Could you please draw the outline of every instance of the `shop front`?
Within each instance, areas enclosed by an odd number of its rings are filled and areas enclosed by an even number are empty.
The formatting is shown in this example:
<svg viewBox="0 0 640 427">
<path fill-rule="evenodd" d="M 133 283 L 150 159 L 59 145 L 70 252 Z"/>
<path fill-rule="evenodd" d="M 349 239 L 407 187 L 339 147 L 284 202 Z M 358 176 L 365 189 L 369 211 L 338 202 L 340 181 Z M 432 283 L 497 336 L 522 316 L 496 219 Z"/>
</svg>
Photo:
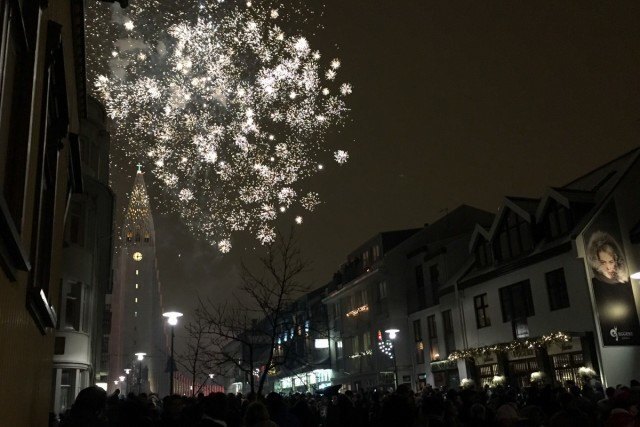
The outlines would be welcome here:
<svg viewBox="0 0 640 427">
<path fill-rule="evenodd" d="M 539 372 L 541 368 L 537 357 L 535 348 L 523 348 L 512 350 L 507 352 L 507 363 L 508 367 L 507 371 L 508 375 L 507 376 L 512 384 L 522 388 L 529 386 L 531 382 L 531 375 L 535 372 Z"/>
<path fill-rule="evenodd" d="M 449 389 L 458 387 L 460 383 L 460 377 L 456 361 L 444 360 L 432 362 L 430 364 L 431 371 L 433 375 L 435 387 Z"/>
<path fill-rule="evenodd" d="M 555 382 L 563 385 L 572 380 L 577 385 L 583 385 L 583 379 L 580 373 L 580 369 L 585 367 L 585 359 L 581 339 L 577 337 L 573 337 L 570 342 L 560 343 L 553 343 L 548 346 L 547 353 L 551 363 L 550 364 L 553 371 L 553 378 Z"/>
<path fill-rule="evenodd" d="M 485 385 L 492 386 L 494 377 L 502 374 L 499 369 L 498 358 L 497 354 L 494 352 L 487 352 L 487 353 L 474 357 L 475 371 L 475 376 L 477 379 L 477 384 L 482 387 L 487 386 Z"/>
<path fill-rule="evenodd" d="M 314 392 L 325 388 L 332 385 L 333 371 L 330 369 L 319 369 L 311 371 L 303 372 L 290 376 L 277 379 L 274 385 L 274 391 L 285 394 Z"/>
</svg>

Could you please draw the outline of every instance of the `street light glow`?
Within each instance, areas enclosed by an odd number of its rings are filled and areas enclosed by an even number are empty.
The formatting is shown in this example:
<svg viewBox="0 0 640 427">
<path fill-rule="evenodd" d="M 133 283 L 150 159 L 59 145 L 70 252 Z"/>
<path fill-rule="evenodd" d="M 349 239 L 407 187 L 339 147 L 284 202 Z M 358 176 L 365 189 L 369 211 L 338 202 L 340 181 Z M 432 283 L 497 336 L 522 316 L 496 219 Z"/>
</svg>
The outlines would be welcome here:
<svg viewBox="0 0 640 427">
<path fill-rule="evenodd" d="M 388 334 L 390 339 L 393 340 L 397 337 L 397 334 L 401 331 L 398 329 L 393 328 L 385 330 L 385 334 L 386 332 Z"/>
<path fill-rule="evenodd" d="M 124 376 L 119 376 L 119 381 L 122 382 L 124 381 L 126 377 Z"/>
<path fill-rule="evenodd" d="M 163 313 L 164 318 L 165 317 L 169 319 L 168 320 L 169 325 L 173 326 L 177 325 L 178 321 L 178 318 L 183 316 L 183 313 L 182 313 L 175 311 L 170 311 L 172 312 L 167 312 Z"/>
<path fill-rule="evenodd" d="M 132 369 L 126 368 L 128 369 L 124 369 L 125 374 L 128 375 L 129 375 L 129 374 L 131 370 Z"/>
<path fill-rule="evenodd" d="M 142 361 L 146 355 L 146 353 L 142 352 L 138 352 L 140 353 L 135 353 L 136 357 L 137 355 L 137 360 Z"/>
</svg>

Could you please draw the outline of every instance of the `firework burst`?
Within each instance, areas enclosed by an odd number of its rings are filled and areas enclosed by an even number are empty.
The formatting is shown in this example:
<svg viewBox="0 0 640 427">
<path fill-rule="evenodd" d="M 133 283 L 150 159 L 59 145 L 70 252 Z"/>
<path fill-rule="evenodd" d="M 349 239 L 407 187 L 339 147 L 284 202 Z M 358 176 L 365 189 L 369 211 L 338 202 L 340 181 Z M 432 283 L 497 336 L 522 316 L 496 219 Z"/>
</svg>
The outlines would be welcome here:
<svg viewBox="0 0 640 427">
<path fill-rule="evenodd" d="M 283 10 L 266 4 L 234 3 L 218 1 L 199 4 L 197 14 L 190 20 L 185 13 L 169 25 L 165 35 L 152 25 L 146 9 L 132 11 L 115 21 L 128 36 L 113 43 L 110 74 L 95 76 L 95 91 L 104 100 L 110 117 L 123 125 L 116 130 L 130 145 L 133 154 L 144 153 L 171 200 L 170 206 L 178 212 L 190 229 L 204 235 L 223 252 L 231 250 L 231 233 L 244 230 L 252 232 L 261 243 L 270 243 L 274 237 L 274 221 L 287 210 L 312 210 L 321 202 L 316 192 L 303 191 L 303 181 L 323 169 L 319 159 L 333 155 L 338 164 L 346 162 L 349 155 L 343 150 L 334 151 L 324 143 L 328 130 L 343 120 L 347 111 L 345 99 L 353 90 L 348 83 L 335 83 L 341 63 L 337 58 L 323 66 L 320 53 L 313 50 L 308 39 L 302 35 L 285 31 L 291 24 L 290 16 L 285 22 Z M 151 1 L 149 7 L 159 7 L 158 1 Z M 299 214 L 295 222 L 302 223 Z"/>
</svg>

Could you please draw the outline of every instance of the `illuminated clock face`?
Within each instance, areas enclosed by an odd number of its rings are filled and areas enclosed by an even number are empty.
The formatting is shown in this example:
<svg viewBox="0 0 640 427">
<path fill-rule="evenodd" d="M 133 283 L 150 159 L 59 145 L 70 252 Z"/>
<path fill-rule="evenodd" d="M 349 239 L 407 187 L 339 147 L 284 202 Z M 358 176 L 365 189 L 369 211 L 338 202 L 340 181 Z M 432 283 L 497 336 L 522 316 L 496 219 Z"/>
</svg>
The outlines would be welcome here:
<svg viewBox="0 0 640 427">
<path fill-rule="evenodd" d="M 139 252 L 135 252 L 133 255 L 133 259 L 136 261 L 141 261 L 142 259 L 142 254 Z"/>
</svg>

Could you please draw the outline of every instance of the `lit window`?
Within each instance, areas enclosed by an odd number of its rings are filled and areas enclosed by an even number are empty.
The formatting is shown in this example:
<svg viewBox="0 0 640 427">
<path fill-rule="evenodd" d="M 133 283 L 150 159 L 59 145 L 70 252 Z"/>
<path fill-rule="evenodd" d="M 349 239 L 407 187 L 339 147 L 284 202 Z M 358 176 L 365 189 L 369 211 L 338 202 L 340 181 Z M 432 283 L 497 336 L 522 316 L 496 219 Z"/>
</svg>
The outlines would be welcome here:
<svg viewBox="0 0 640 427">
<path fill-rule="evenodd" d="M 136 270 L 135 273 L 137 275 L 139 275 L 139 270 Z"/>
<path fill-rule="evenodd" d="M 135 301 L 136 304 L 138 302 L 138 298 L 136 296 Z"/>
<path fill-rule="evenodd" d="M 136 312 L 138 311 L 134 312 L 134 317 L 137 317 L 138 316 L 138 312 Z"/>
<path fill-rule="evenodd" d="M 137 289 L 139 288 L 139 284 L 136 283 L 135 286 L 136 290 Z"/>
<path fill-rule="evenodd" d="M 315 348 L 318 349 L 328 348 L 329 346 L 329 340 L 327 339 L 315 339 Z"/>
</svg>

